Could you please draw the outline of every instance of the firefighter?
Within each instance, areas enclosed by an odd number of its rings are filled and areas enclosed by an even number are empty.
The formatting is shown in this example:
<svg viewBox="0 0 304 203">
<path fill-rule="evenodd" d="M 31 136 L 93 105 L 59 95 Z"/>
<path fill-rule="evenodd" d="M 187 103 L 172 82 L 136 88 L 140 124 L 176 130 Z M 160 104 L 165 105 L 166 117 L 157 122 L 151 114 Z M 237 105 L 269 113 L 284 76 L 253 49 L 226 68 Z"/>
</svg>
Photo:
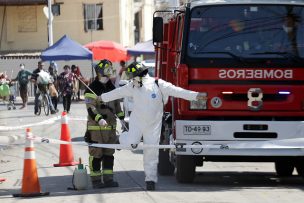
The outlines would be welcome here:
<svg viewBox="0 0 304 203">
<path fill-rule="evenodd" d="M 206 93 L 200 93 L 183 89 L 175 86 L 170 83 L 160 79 L 156 80 L 148 75 L 148 68 L 136 62 L 135 62 L 127 67 L 127 73 L 132 81 L 126 85 L 107 93 L 102 94 L 100 98 L 102 101 L 107 102 L 126 97 L 132 97 L 134 102 L 133 109 L 129 121 L 129 132 L 125 132 L 118 138 L 121 145 L 137 145 L 141 140 L 142 135 L 144 144 L 151 144 L 155 145 L 159 144 L 162 123 L 163 107 L 167 101 L 169 96 L 172 96 L 189 100 L 207 100 Z M 155 190 L 155 184 L 157 181 L 157 174 L 158 154 L 159 150 L 156 148 L 145 148 L 143 158 L 145 175 L 146 187 L 147 190 Z"/>
<path fill-rule="evenodd" d="M 110 79 L 113 73 L 113 69 L 111 61 L 104 59 L 99 62 L 94 68 L 97 76 L 85 91 L 85 101 L 88 113 L 87 131 L 84 138 L 86 142 L 93 143 L 112 144 L 117 143 L 116 130 L 116 116 L 122 120 L 124 119 L 124 114 L 120 107 L 120 103 L 117 99 L 107 103 L 102 103 L 97 96 L 115 89 L 115 88 Z M 110 149 L 89 147 L 89 161 L 90 175 L 93 188 L 114 187 L 118 187 L 118 183 L 113 180 L 113 175 L 114 155 L 115 149 Z"/>
</svg>

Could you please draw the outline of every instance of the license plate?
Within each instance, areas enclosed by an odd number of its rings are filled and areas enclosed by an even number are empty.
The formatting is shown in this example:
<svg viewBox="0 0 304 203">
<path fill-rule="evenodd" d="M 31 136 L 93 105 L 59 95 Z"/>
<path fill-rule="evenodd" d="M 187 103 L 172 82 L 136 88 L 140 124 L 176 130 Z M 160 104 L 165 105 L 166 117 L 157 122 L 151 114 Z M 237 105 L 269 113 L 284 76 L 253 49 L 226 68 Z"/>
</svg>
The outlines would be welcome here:
<svg viewBox="0 0 304 203">
<path fill-rule="evenodd" d="M 184 134 L 187 135 L 210 135 L 211 133 L 211 126 L 209 125 L 184 125 Z"/>
</svg>

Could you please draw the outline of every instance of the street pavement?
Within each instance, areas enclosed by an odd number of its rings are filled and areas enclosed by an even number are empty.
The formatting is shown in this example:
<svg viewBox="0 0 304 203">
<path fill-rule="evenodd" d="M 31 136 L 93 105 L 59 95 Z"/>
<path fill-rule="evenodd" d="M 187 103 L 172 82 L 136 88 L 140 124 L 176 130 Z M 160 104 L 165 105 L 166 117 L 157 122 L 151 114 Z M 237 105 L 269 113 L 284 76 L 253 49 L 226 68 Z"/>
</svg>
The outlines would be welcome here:
<svg viewBox="0 0 304 203">
<path fill-rule="evenodd" d="M 20 192 L 22 181 L 24 150 L 24 145 L 13 145 L 4 147 L 0 151 L 0 178 L 8 179 L 0 185 L 0 202 L 10 203 L 15 202 L 29 202 L 33 203 L 40 202 L 88 202 L 92 203 L 97 202 L 110 203 L 129 202 L 140 203 L 144 202 L 159 203 L 208 203 L 212 202 L 221 203 L 241 202 L 246 203 L 270 203 L 274 202 L 283 203 L 304 203 L 304 179 L 295 173 L 292 177 L 282 178 L 277 177 L 272 163 L 205 163 L 203 167 L 197 168 L 197 175 L 193 184 L 181 184 L 177 183 L 174 176 L 160 176 L 156 191 L 149 192 L 145 190 L 144 176 L 142 158 L 142 151 L 131 151 L 123 150 L 115 152 L 115 178 L 120 184 L 119 188 L 91 189 L 79 191 L 68 190 L 67 188 L 72 186 L 72 177 L 75 166 L 67 167 L 52 167 L 59 162 L 59 145 L 41 144 L 35 143 L 37 168 L 42 192 L 50 192 L 49 196 L 34 198 L 13 198 L 12 194 Z M 25 109 L 21 110 L 17 109 L 8 111 L 4 105 L 0 105 L 0 129 L 4 126 L 17 128 L 6 131 L 1 131 L 0 136 L 25 134 L 25 129 L 16 129 L 28 124 L 36 124 L 54 118 L 61 114 L 48 116 L 34 116 L 32 103 Z M 72 141 L 82 141 L 86 126 L 86 111 L 84 101 L 72 103 L 69 124 Z M 60 139 L 60 120 L 51 124 L 34 126 L 31 128 L 34 135 L 56 139 Z M 73 145 L 74 159 L 81 157 L 85 165 L 88 165 L 88 158 L 87 147 Z M 62 111 L 62 103 L 58 107 Z"/>
</svg>

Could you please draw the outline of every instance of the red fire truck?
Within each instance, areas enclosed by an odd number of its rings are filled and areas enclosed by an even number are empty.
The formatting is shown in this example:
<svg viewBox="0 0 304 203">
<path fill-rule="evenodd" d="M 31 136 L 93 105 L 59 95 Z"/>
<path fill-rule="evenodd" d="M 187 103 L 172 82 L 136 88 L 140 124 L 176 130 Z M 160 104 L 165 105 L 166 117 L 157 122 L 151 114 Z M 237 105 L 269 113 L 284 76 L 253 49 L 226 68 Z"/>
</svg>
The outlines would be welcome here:
<svg viewBox="0 0 304 203">
<path fill-rule="evenodd" d="M 304 138 L 304 1 L 266 0 L 201 0 L 188 3 L 176 10 L 164 11 L 156 11 L 153 20 L 153 41 L 156 48 L 156 76 L 183 88 L 201 92 L 207 92 L 208 96 L 208 102 L 189 102 L 184 100 L 171 98 L 166 105 L 161 138 L 161 144 L 167 144 L 174 141 L 177 146 L 190 145 L 200 145 L 221 146 L 217 148 L 189 148 L 179 147 L 174 151 L 160 150 L 158 172 L 163 175 L 172 175 L 176 169 L 177 182 L 190 182 L 194 180 L 196 167 L 208 161 L 268 162 L 274 162 L 277 176 L 291 176 L 295 168 L 298 174 L 304 176 L 304 150 L 299 147 L 273 147 L 265 148 L 259 147 L 259 142 Z M 231 149 L 224 146 L 239 143 L 250 147 Z M 252 148 L 250 143 L 255 143 Z"/>
</svg>

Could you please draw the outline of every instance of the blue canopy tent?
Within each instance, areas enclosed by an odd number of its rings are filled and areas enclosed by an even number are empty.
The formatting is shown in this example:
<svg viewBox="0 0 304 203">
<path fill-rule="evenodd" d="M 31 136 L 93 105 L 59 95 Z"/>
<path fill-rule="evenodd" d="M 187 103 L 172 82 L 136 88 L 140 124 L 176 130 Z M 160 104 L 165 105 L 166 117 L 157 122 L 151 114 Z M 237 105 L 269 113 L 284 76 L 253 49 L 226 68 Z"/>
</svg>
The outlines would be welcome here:
<svg viewBox="0 0 304 203">
<path fill-rule="evenodd" d="M 145 42 L 139 43 L 138 43 L 132 48 L 127 49 L 127 53 L 130 55 L 136 56 L 141 55 L 151 55 L 155 54 L 155 51 L 154 46 L 152 40 L 150 40 Z"/>
<path fill-rule="evenodd" d="M 53 61 L 64 60 L 92 60 L 92 52 L 87 49 L 80 44 L 72 40 L 68 37 L 65 35 L 53 45 L 45 50 L 41 53 L 41 59 L 44 61 L 48 61 L 55 60 Z"/>
</svg>

